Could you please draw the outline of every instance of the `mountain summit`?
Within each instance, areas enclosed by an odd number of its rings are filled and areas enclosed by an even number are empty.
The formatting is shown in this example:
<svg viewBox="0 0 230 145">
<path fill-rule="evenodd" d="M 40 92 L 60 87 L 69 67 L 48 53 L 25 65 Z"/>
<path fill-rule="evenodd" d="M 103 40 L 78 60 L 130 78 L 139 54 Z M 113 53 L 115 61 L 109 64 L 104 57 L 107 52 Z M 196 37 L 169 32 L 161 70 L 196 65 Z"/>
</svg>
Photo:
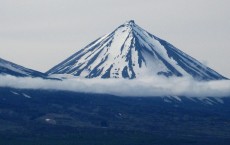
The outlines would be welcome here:
<svg viewBox="0 0 230 145">
<path fill-rule="evenodd" d="M 162 75 L 167 77 L 174 76 L 182 77 L 183 76 L 190 76 L 196 79 L 201 80 L 213 80 L 226 79 L 224 77 L 178 49 L 169 43 L 151 34 L 140 27 L 132 20 L 127 22 L 120 26 L 111 33 L 104 36 L 96 40 L 88 45 L 84 48 L 74 54 L 47 72 L 49 74 L 70 74 L 87 78 L 93 78 L 97 77 L 102 78 L 129 78 L 131 79 L 151 76 Z"/>
</svg>

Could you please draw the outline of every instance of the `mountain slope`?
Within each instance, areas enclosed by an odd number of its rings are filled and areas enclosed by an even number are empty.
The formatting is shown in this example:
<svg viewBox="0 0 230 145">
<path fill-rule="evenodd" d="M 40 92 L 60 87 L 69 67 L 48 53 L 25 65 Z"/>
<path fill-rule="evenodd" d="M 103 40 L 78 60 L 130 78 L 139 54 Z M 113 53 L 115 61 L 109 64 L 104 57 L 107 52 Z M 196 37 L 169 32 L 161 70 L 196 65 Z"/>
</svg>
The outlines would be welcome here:
<svg viewBox="0 0 230 145">
<path fill-rule="evenodd" d="M 11 62 L 5 60 L 0 58 L 0 74 L 3 75 L 10 75 L 20 77 L 24 77 L 28 76 L 33 77 L 46 77 L 46 75 L 40 72 L 30 69 L 24 67 Z"/>
<path fill-rule="evenodd" d="M 207 67 L 188 55 L 179 50 L 169 43 L 149 33 L 137 25 L 132 20 L 118 27 L 115 31 L 96 40 L 67 59 L 61 63 L 51 69 L 46 73 L 51 74 L 70 74 L 87 78 L 93 78 L 97 77 L 102 78 L 131 78 L 129 79 L 144 77 L 154 76 L 159 75 L 168 76 L 190 76 L 196 79 L 203 80 L 213 80 L 226 79 L 224 77 L 213 70 Z"/>
</svg>

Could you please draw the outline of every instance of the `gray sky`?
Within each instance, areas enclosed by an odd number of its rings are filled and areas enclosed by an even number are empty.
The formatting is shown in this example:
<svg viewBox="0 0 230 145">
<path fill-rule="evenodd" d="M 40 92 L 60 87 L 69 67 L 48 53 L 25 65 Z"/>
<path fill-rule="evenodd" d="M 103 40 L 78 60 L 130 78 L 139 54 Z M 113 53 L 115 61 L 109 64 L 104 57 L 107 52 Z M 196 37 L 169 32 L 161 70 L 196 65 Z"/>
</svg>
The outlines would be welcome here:
<svg viewBox="0 0 230 145">
<path fill-rule="evenodd" d="M 112 31 L 127 20 L 134 19 L 138 25 L 155 35 L 166 40 L 183 51 L 222 74 L 230 78 L 230 47 L 228 43 L 230 39 L 230 0 L 135 0 L 70 0 L 0 0 L 0 57 L 24 66 L 44 72 L 52 67 L 97 38 Z"/>
</svg>

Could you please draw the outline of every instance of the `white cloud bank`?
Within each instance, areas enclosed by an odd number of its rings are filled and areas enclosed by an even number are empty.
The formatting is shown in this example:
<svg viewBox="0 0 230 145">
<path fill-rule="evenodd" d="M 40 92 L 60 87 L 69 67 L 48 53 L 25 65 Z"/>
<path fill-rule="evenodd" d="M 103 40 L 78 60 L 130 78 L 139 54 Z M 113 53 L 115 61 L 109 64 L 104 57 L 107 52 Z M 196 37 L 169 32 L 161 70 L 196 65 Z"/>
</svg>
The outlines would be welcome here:
<svg viewBox="0 0 230 145">
<path fill-rule="evenodd" d="M 211 81 L 207 82 L 201 82 L 193 80 L 189 78 L 163 78 L 159 77 L 151 78 L 136 79 L 132 80 L 120 79 L 86 79 L 78 78 L 66 79 L 62 81 L 52 80 L 46 80 L 38 78 L 28 78 L 30 77 L 23 78 L 19 78 L 6 75 L 8 76 L 0 76 L 0 87 L 9 87 L 23 89 L 33 89 L 56 90 L 62 90 L 78 92 L 95 93 L 99 93 L 115 95 L 120 96 L 162 96 L 179 96 L 202 97 L 212 96 L 215 97 L 230 97 L 230 80 Z"/>
</svg>

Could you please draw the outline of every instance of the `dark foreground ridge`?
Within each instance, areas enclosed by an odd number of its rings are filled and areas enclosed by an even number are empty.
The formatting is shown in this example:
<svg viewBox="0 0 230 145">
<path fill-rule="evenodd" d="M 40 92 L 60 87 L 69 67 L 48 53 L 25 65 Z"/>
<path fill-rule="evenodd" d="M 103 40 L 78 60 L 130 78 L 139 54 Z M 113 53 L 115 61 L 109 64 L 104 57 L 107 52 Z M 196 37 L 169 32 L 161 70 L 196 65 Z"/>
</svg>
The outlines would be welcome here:
<svg viewBox="0 0 230 145">
<path fill-rule="evenodd" d="M 0 88 L 0 144 L 7 145 L 229 145 L 230 139 L 230 98 L 223 98 L 224 103 L 220 103 L 216 102 L 211 105 L 198 100 L 193 101 L 185 97 L 181 97 L 182 101 L 175 99 L 168 100 L 164 97 L 119 97 L 107 95 L 77 93 L 61 91 L 27 90 L 21 90 L 5 88 Z"/>
</svg>

